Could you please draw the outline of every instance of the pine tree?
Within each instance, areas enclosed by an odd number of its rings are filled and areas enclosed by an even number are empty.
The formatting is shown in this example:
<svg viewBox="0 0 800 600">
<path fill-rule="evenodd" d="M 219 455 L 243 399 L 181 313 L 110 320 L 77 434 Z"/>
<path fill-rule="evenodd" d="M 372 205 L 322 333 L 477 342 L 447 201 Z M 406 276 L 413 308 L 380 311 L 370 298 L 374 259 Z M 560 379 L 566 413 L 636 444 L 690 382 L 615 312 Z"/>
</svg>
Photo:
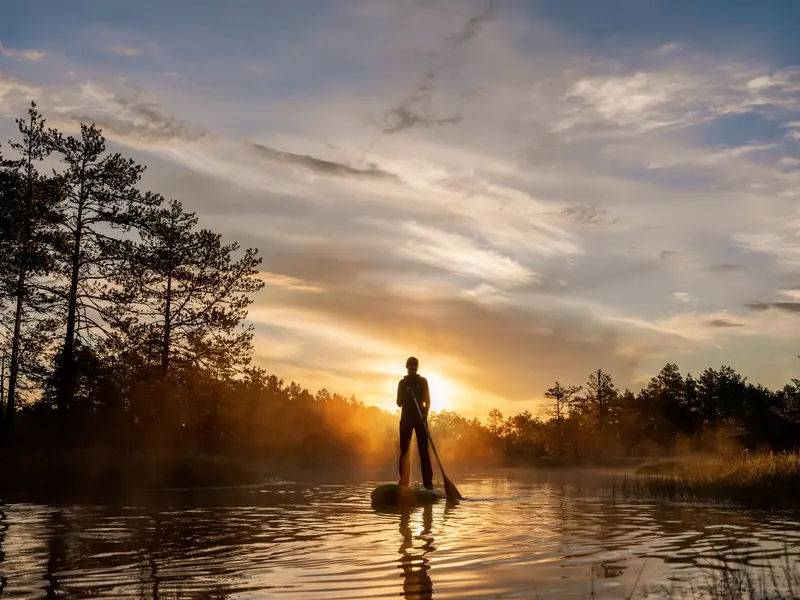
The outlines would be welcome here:
<svg viewBox="0 0 800 600">
<path fill-rule="evenodd" d="M 550 417 L 555 420 L 557 443 L 557 449 L 559 457 L 563 456 L 564 450 L 564 421 L 569 411 L 576 402 L 576 396 L 581 390 L 583 386 L 569 386 L 565 387 L 557 381 L 554 386 L 548 389 L 544 396 L 553 401 L 550 406 L 546 407 L 543 411 L 545 415 Z"/>
<path fill-rule="evenodd" d="M 8 419 L 12 419 L 18 403 L 21 376 L 42 375 L 41 357 L 48 341 L 48 335 L 55 327 L 54 320 L 46 314 L 53 301 L 42 280 L 50 275 L 54 268 L 53 247 L 57 240 L 55 208 L 59 199 L 59 189 L 55 179 L 43 176 L 39 171 L 39 164 L 50 155 L 56 135 L 53 129 L 45 129 L 45 122 L 32 102 L 27 120 L 16 119 L 21 140 L 8 143 L 19 157 L 12 159 L 1 158 L 0 193 L 0 287 L 3 297 L 11 301 L 13 316 L 6 321 L 11 327 L 11 347 L 7 407 Z"/>
<path fill-rule="evenodd" d="M 125 306 L 131 316 L 125 325 L 129 335 L 142 337 L 139 331 L 157 332 L 160 343 L 160 366 L 162 377 L 166 377 L 173 365 L 209 368 L 221 375 L 229 373 L 237 366 L 248 364 L 251 348 L 252 326 L 241 327 L 252 299 L 248 295 L 261 289 L 265 282 L 254 277 L 261 260 L 256 250 L 248 249 L 238 261 L 231 257 L 240 248 L 236 243 L 223 245 L 220 235 L 205 229 L 196 230 L 197 219 L 194 213 L 185 212 L 180 202 L 172 200 L 168 206 L 152 212 L 139 231 L 140 241 L 128 245 L 129 262 L 114 274 L 121 307 Z"/>
<path fill-rule="evenodd" d="M 55 146 L 66 168 L 60 176 L 63 193 L 60 209 L 62 216 L 61 224 L 68 242 L 60 258 L 60 267 L 67 284 L 64 296 L 66 303 L 66 329 L 57 366 L 56 385 L 58 411 L 62 414 L 67 411 L 74 394 L 76 384 L 73 366 L 77 338 L 111 333 L 105 318 L 115 313 L 114 299 L 107 281 L 109 274 L 124 258 L 121 240 L 112 236 L 114 230 L 126 232 L 140 224 L 146 212 L 160 203 L 160 198 L 150 193 L 142 194 L 136 187 L 144 170 L 131 159 L 125 159 L 118 153 L 105 155 L 105 139 L 96 125 L 81 125 L 80 137 L 57 135 Z"/>
</svg>

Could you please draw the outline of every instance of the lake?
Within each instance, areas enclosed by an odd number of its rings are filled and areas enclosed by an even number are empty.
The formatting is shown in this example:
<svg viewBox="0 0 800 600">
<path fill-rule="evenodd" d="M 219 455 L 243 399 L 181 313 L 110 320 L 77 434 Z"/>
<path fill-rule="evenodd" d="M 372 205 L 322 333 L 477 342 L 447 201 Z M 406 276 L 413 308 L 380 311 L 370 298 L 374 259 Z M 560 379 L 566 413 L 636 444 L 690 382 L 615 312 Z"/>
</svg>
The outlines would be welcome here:
<svg viewBox="0 0 800 600">
<path fill-rule="evenodd" d="M 722 557 L 729 566 L 744 566 L 756 573 L 773 563 L 780 569 L 786 552 L 794 565 L 800 543 L 800 518 L 797 514 L 745 511 L 723 506 L 676 504 L 615 498 L 599 489 L 600 473 L 509 470 L 452 477 L 466 499 L 453 507 L 443 503 L 404 512 L 379 512 L 370 507 L 369 494 L 374 485 L 388 481 L 370 475 L 274 477 L 255 487 L 161 491 L 146 503 L 85 504 L 6 496 L 0 506 L 0 568 L 2 597 L 131 598 L 266 598 L 302 600 L 360 598 L 452 599 L 471 598 L 588 598 L 624 598 L 635 589 L 634 597 L 699 597 L 712 578 L 722 578 Z"/>
</svg>

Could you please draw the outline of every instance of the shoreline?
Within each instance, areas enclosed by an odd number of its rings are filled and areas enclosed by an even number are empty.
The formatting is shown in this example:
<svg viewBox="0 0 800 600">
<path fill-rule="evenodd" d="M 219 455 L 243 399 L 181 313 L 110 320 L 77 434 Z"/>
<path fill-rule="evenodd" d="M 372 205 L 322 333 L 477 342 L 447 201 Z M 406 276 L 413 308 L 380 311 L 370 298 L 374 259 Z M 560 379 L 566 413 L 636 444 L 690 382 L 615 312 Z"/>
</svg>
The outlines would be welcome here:
<svg viewBox="0 0 800 600">
<path fill-rule="evenodd" d="M 276 479 L 294 483 L 306 481 L 329 484 L 346 483 L 366 478 L 378 481 L 394 481 L 396 474 L 394 459 L 338 460 L 334 457 L 254 457 L 241 454 L 190 454 L 173 451 L 125 451 L 97 448 L 66 453 L 10 451 L 0 456 L 0 500 L 10 495 L 87 498 L 94 501 L 146 498 L 155 494 L 217 488 L 252 488 Z M 746 508 L 800 508 L 800 497 L 791 491 L 800 489 L 800 452 L 747 457 L 691 456 L 655 459 L 643 457 L 614 457 L 592 460 L 568 461 L 509 459 L 484 463 L 444 463 L 448 476 L 455 481 L 473 476 L 506 475 L 512 473 L 549 476 L 573 472 L 592 473 L 601 488 L 615 497 L 647 498 L 669 502 L 711 501 L 736 504 Z M 434 464 L 435 480 L 441 482 L 441 472 Z"/>
</svg>

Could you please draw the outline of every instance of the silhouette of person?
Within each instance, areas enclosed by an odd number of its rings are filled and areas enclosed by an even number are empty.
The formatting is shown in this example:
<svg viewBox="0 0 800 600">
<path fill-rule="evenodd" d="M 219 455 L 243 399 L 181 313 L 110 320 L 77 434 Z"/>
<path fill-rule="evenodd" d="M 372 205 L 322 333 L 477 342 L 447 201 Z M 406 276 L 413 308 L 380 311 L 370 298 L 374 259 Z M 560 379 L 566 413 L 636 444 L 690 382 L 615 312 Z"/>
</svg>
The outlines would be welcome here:
<svg viewBox="0 0 800 600">
<path fill-rule="evenodd" d="M 433 541 L 430 537 L 430 533 L 432 525 L 432 506 L 428 504 L 423 507 L 423 529 L 419 536 L 426 536 L 421 555 L 417 556 L 410 554 L 409 550 L 413 548 L 413 537 L 410 525 L 411 508 L 404 508 L 401 513 L 399 527 L 403 540 L 399 550 L 401 556 L 399 560 L 399 567 L 403 573 L 403 597 L 407 600 L 433 600 L 433 584 L 428 572 L 430 568 L 426 555 L 433 549 L 432 545 Z"/>
<path fill-rule="evenodd" d="M 427 379 L 417 373 L 419 362 L 416 357 L 409 357 L 406 362 L 407 374 L 399 381 L 397 389 L 397 406 L 402 408 L 399 427 L 400 447 L 399 470 L 401 486 L 409 486 L 410 472 L 409 452 L 412 433 L 416 435 L 417 444 L 420 458 L 423 483 L 426 489 L 433 489 L 433 472 L 428 447 L 428 438 L 426 426 L 428 413 L 430 406 L 430 393 Z M 415 399 L 418 405 L 419 411 L 415 405 Z"/>
</svg>

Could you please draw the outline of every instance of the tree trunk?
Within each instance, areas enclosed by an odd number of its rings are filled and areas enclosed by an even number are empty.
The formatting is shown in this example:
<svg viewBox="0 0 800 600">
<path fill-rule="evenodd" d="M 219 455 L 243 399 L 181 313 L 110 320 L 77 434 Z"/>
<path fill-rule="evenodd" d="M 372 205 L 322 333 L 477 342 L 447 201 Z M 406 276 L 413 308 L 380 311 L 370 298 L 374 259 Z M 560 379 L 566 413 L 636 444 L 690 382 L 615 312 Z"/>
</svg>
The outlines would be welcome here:
<svg viewBox="0 0 800 600">
<path fill-rule="evenodd" d="M 169 364 L 170 338 L 171 334 L 171 292 L 172 274 L 171 269 L 168 275 L 167 284 L 164 319 L 165 317 L 162 351 L 161 364 L 162 376 L 165 377 L 167 376 Z"/>
<path fill-rule="evenodd" d="M 80 246 L 82 230 L 82 207 L 79 207 L 77 215 L 75 237 L 72 256 L 71 277 L 68 307 L 67 325 L 61 365 L 61 375 L 57 406 L 58 413 L 63 416 L 66 412 L 74 394 L 74 374 L 73 363 L 75 328 L 77 307 L 77 289 L 79 276 L 80 258 Z"/>
<path fill-rule="evenodd" d="M 13 415 L 16 408 L 16 391 L 19 368 L 20 338 L 23 304 L 25 276 L 25 261 L 23 256 L 19 269 L 17 286 L 15 318 L 9 379 L 7 412 L 9 424 L 13 419 Z"/>
</svg>

